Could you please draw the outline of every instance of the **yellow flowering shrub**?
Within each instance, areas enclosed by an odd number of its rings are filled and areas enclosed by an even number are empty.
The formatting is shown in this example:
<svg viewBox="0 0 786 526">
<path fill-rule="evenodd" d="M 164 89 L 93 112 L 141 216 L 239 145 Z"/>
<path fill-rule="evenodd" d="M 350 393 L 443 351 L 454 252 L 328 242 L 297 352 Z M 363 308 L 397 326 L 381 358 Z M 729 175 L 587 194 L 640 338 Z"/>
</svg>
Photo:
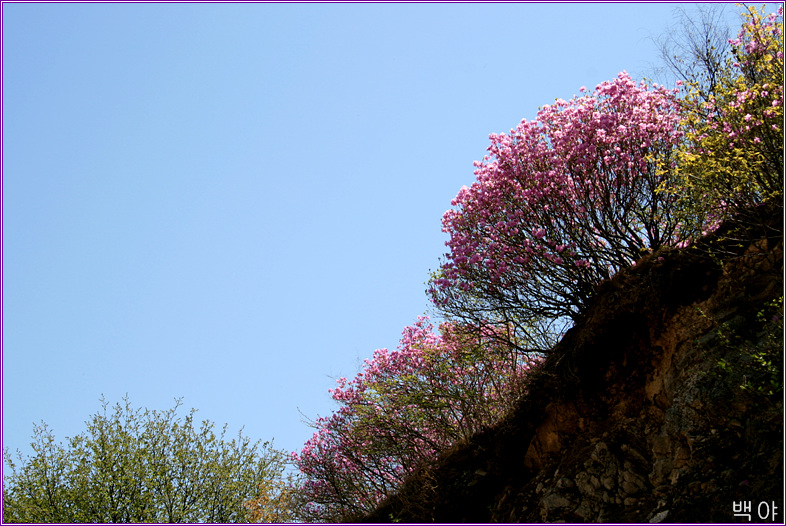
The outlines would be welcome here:
<svg viewBox="0 0 786 526">
<path fill-rule="evenodd" d="M 782 200 L 783 188 L 783 6 L 775 13 L 765 15 L 763 9 L 751 8 L 744 15 L 745 21 L 736 39 L 730 40 L 732 50 L 713 93 L 701 93 L 697 83 L 688 83 L 689 92 L 682 101 L 685 140 L 677 154 L 675 179 L 661 189 L 672 193 L 677 197 L 678 210 L 683 220 L 684 236 L 689 238 L 711 229 L 723 219 L 759 203 Z"/>
</svg>

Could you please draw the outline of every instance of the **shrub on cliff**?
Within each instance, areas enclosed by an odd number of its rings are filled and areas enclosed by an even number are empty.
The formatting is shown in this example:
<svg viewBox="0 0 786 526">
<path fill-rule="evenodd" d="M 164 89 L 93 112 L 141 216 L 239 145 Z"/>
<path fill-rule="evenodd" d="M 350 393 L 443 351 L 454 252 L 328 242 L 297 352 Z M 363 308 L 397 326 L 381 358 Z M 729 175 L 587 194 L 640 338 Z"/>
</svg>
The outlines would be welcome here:
<svg viewBox="0 0 786 526">
<path fill-rule="evenodd" d="M 475 166 L 476 183 L 462 188 L 443 218 L 443 230 L 450 235 L 448 252 L 428 291 L 437 307 L 447 316 L 477 324 L 514 325 L 516 339 L 531 347 L 549 348 L 569 323 L 580 314 L 598 283 L 637 261 L 643 253 L 680 240 L 679 224 L 671 214 L 673 196 L 656 191 L 674 172 L 674 153 L 681 140 L 676 90 L 634 82 L 625 71 L 614 80 L 600 84 L 591 93 L 541 108 L 534 121 L 524 120 L 508 134 L 492 134 L 487 156 Z"/>
<path fill-rule="evenodd" d="M 317 431 L 299 454 L 292 454 L 306 480 L 300 491 L 308 502 L 308 514 L 314 520 L 344 520 L 357 514 L 371 511 L 387 496 L 395 492 L 406 477 L 424 462 L 433 461 L 441 451 L 497 421 L 514 403 L 523 388 L 523 379 L 534 358 L 513 354 L 500 341 L 499 336 L 488 331 L 484 336 L 451 323 L 442 324 L 437 335 L 427 318 L 420 318 L 416 324 L 405 329 L 398 350 L 378 349 L 354 379 L 341 378 L 331 394 L 341 407 L 328 418 L 319 418 L 315 423 Z"/>
<path fill-rule="evenodd" d="M 783 5 L 776 12 L 766 16 L 753 6 L 745 14 L 746 20 L 736 38 L 730 40 L 731 52 L 713 74 L 715 81 L 710 89 L 697 79 L 688 79 L 690 91 L 681 101 L 685 139 L 679 148 L 674 180 L 669 186 L 663 185 L 664 192 L 674 196 L 681 220 L 694 237 L 721 221 L 745 210 L 755 210 L 755 205 L 768 201 L 783 201 Z"/>
</svg>

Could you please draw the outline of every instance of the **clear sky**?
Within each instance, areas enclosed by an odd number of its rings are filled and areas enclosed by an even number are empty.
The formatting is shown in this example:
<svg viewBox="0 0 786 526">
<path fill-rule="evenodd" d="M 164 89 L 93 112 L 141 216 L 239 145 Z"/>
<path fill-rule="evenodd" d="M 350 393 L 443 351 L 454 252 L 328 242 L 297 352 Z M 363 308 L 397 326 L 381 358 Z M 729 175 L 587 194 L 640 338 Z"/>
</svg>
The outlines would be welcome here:
<svg viewBox="0 0 786 526">
<path fill-rule="evenodd" d="M 45 420 L 59 439 L 84 431 L 84 421 L 99 408 L 102 393 L 112 405 L 128 393 L 133 406 L 165 410 L 178 398 L 204 418 L 290 451 L 300 448 L 313 432 L 302 419 L 328 415 L 335 407 L 327 392 L 339 376 L 353 376 L 377 347 L 395 348 L 403 328 L 429 309 L 424 283 L 445 250 L 440 218 L 461 186 L 473 182 L 473 161 L 484 156 L 489 133 L 506 131 L 556 98 L 567 98 L 625 70 L 635 77 L 651 75 L 659 60 L 652 38 L 662 35 L 674 21 L 675 4 L 299 4 L 2 4 L 2 278 L 2 437 L 5 448 L 27 450 L 34 422 Z M 737 21 L 735 7 L 728 6 L 729 20 Z"/>
</svg>

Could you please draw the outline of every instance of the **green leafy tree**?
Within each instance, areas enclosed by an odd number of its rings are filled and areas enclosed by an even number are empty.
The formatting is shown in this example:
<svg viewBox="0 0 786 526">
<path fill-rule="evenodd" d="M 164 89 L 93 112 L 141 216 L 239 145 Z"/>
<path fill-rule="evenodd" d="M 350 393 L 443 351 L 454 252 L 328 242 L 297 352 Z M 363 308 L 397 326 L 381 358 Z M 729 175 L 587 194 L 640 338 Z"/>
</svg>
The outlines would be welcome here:
<svg viewBox="0 0 786 526">
<path fill-rule="evenodd" d="M 247 522 L 254 519 L 245 503 L 258 498 L 260 488 L 270 487 L 269 481 L 281 479 L 287 462 L 285 453 L 273 449 L 270 443 L 252 442 L 240 432 L 231 440 L 226 439 L 226 425 L 217 437 L 210 420 L 195 425 L 193 408 L 185 417 L 178 417 L 179 399 L 174 408 L 162 412 L 132 409 L 127 398 L 111 410 L 102 398 L 103 409 L 89 418 L 85 432 L 58 444 L 45 423 L 35 426 L 32 445 L 33 455 L 24 459 L 19 452 L 15 462 L 8 450 L 4 451 L 3 522 L 97 522 L 101 523 L 154 522 L 210 522 L 214 523 Z"/>
</svg>

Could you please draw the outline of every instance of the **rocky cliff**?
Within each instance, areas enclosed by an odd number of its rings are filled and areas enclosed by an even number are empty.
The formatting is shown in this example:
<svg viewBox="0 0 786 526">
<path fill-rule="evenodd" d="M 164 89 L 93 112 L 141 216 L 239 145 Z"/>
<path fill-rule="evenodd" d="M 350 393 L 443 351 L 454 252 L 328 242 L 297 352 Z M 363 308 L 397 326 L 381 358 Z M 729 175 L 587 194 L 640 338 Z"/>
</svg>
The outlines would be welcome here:
<svg viewBox="0 0 786 526">
<path fill-rule="evenodd" d="M 733 514 L 750 502 L 753 522 L 777 505 L 776 521 L 783 523 L 783 474 L 782 261 L 783 214 L 781 205 L 766 209 L 754 226 L 733 222 L 690 248 L 657 251 L 602 285 L 583 318 L 571 329 L 530 381 L 529 389 L 516 411 L 497 426 L 446 452 L 435 465 L 422 468 L 397 493 L 363 521 L 376 522 L 748 522 Z"/>
</svg>

